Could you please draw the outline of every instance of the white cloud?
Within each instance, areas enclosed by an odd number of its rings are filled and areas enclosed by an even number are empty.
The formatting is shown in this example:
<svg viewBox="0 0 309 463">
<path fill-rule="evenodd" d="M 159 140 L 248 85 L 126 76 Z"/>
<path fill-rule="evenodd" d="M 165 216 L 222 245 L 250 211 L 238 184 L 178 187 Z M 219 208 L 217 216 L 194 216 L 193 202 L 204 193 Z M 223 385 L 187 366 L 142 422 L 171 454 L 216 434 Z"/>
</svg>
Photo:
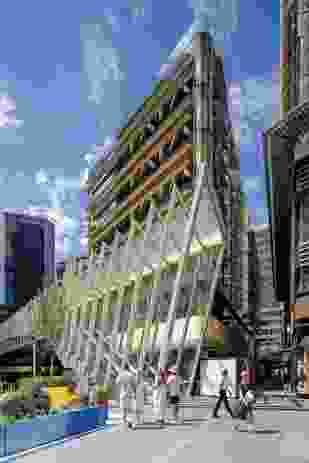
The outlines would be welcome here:
<svg viewBox="0 0 309 463">
<path fill-rule="evenodd" d="M 9 210 L 13 210 L 16 199 L 21 207 L 16 211 L 36 216 L 47 217 L 55 224 L 56 240 L 56 259 L 59 260 L 68 253 L 80 254 L 80 236 L 81 222 L 86 220 L 80 208 L 82 207 L 80 197 L 80 179 L 78 176 L 74 177 L 66 177 L 63 175 L 53 175 L 48 171 L 41 169 L 36 172 L 31 177 L 20 171 L 10 177 L 7 183 L 12 190 L 12 194 L 8 194 L 8 198 L 3 201 L 3 205 Z M 8 176 L 8 170 L 2 169 L 0 173 L 4 178 Z"/>
<path fill-rule="evenodd" d="M 42 169 L 35 174 L 35 180 L 38 185 L 43 184 L 45 184 L 49 182 L 48 176 L 47 176 L 46 172 Z"/>
<path fill-rule="evenodd" d="M 95 165 L 94 164 L 96 160 L 96 154 L 92 153 L 87 153 L 84 157 L 84 158 L 86 161 L 88 165 L 89 166 Z"/>
<path fill-rule="evenodd" d="M 279 83 L 275 72 L 267 77 L 252 77 L 240 82 L 236 82 L 232 83 L 229 89 L 229 105 L 232 122 L 241 145 L 246 145 L 251 146 L 256 144 L 259 131 L 264 130 L 272 125 L 274 118 L 278 117 L 279 99 Z"/>
<path fill-rule="evenodd" d="M 201 32 L 208 31 L 212 36 L 214 40 L 215 46 L 226 50 L 231 41 L 231 34 L 237 30 L 239 23 L 238 13 L 239 5 L 238 0 L 188 0 L 188 6 L 192 9 L 193 17 L 193 22 L 188 31 L 184 34 L 169 58 L 170 61 L 174 61 L 178 54 L 184 51 L 191 49 L 192 37 L 195 32 Z"/>
<path fill-rule="evenodd" d="M 257 225 L 268 224 L 268 213 L 266 207 L 259 207 L 251 209 L 251 213 L 252 221 Z"/>
<path fill-rule="evenodd" d="M 256 176 L 257 177 L 250 177 L 246 178 L 243 182 L 243 188 L 245 193 L 248 194 L 254 192 L 260 192 L 261 190 L 261 178 Z"/>
<path fill-rule="evenodd" d="M 104 11 L 104 15 L 107 21 L 112 28 L 113 31 L 116 32 L 120 32 L 121 28 L 120 27 L 119 21 L 116 15 L 114 14 L 112 9 L 110 8 L 106 8 Z"/>
<path fill-rule="evenodd" d="M 119 81 L 124 80 L 124 75 L 120 68 L 120 58 L 116 48 L 113 47 L 111 39 L 106 34 L 102 25 L 100 24 L 87 24 L 81 26 L 81 37 L 83 49 L 83 60 L 84 68 L 89 84 L 90 89 L 88 99 L 96 104 L 100 104 L 105 94 L 104 84 L 108 81 Z"/>
<path fill-rule="evenodd" d="M 87 168 L 82 172 L 80 180 L 80 188 L 84 190 L 86 188 L 89 177 L 89 168 Z"/>
<path fill-rule="evenodd" d="M 135 20 L 139 18 L 144 18 L 145 16 L 145 7 L 143 6 L 136 6 L 131 9 L 131 16 L 133 20 Z"/>
<path fill-rule="evenodd" d="M 29 213 L 36 215 L 41 215 L 49 218 L 55 223 L 56 237 L 56 254 L 58 260 L 69 254 L 73 251 L 79 253 L 77 238 L 79 241 L 80 220 L 70 213 L 71 206 L 79 211 L 80 205 L 81 177 L 67 177 L 59 175 L 51 177 L 45 170 L 41 169 L 35 175 L 35 183 L 40 189 L 42 194 L 46 196 L 47 203 L 47 207 L 35 206 L 30 206 L 27 208 Z"/>
<path fill-rule="evenodd" d="M 16 102 L 15 98 L 11 97 L 7 92 L 0 92 L 0 128 L 3 129 L 9 130 L 12 142 L 9 144 L 19 144 L 20 140 L 16 132 L 17 129 L 23 126 L 24 122 L 23 120 L 17 119 L 16 112 Z M 4 137 L 4 141 L 3 141 L 0 133 L 0 143 L 4 143 L 4 144 L 8 143 L 9 139 Z M 16 140 L 14 143 L 14 134 L 16 136 Z"/>
</svg>

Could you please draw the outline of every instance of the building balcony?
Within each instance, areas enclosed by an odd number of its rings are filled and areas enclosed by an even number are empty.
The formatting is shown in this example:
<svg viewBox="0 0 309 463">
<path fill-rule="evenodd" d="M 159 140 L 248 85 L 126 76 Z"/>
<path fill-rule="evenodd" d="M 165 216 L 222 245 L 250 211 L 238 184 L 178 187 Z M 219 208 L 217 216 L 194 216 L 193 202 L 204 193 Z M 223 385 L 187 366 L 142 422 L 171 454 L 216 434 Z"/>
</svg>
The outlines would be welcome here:
<svg viewBox="0 0 309 463">
<path fill-rule="evenodd" d="M 309 266 L 309 241 L 304 241 L 306 242 L 302 242 L 298 245 L 297 252 L 297 267 L 302 267 Z"/>
</svg>

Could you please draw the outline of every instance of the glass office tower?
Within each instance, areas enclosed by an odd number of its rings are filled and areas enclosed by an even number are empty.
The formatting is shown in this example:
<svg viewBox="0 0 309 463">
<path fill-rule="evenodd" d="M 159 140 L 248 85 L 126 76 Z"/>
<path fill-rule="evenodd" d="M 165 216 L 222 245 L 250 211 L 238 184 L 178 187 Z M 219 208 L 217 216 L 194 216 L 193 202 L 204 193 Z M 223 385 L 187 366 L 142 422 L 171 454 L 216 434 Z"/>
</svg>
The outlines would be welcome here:
<svg viewBox="0 0 309 463">
<path fill-rule="evenodd" d="M 2 212 L 0 215 L 0 255 L 1 259 L 0 270 L 0 288 L 1 304 L 16 305 L 20 307 L 24 305 L 40 291 L 42 290 L 44 286 L 48 286 L 54 281 L 55 271 L 55 234 L 54 225 L 47 218 L 36 217 L 8 212 Z"/>
</svg>

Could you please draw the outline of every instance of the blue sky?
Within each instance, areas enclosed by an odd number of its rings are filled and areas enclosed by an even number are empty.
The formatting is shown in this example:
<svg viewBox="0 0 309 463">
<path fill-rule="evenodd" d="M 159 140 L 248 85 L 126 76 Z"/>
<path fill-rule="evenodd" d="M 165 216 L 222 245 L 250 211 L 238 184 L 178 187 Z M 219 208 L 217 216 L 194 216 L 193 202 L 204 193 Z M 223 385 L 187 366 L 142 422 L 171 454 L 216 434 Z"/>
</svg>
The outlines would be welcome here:
<svg viewBox="0 0 309 463">
<path fill-rule="evenodd" d="M 57 257 L 80 253 L 82 215 L 80 205 L 80 181 L 92 160 L 93 146 L 102 143 L 125 122 L 128 113 L 135 110 L 151 91 L 161 65 L 167 61 L 174 48 L 195 21 L 214 30 L 217 45 L 224 48 L 226 77 L 230 88 L 231 111 L 241 146 L 241 166 L 245 189 L 248 194 L 253 220 L 258 223 L 266 222 L 263 166 L 257 143 L 258 132 L 271 125 L 278 112 L 279 14 L 279 1 L 259 0 L 176 0 L 168 1 L 118 0 L 59 1 L 48 2 L 11 0 L 1 5 L 0 52 L 0 149 L 2 154 L 0 168 L 0 208 L 26 209 L 34 212 L 50 210 L 62 220 L 57 227 Z"/>
</svg>

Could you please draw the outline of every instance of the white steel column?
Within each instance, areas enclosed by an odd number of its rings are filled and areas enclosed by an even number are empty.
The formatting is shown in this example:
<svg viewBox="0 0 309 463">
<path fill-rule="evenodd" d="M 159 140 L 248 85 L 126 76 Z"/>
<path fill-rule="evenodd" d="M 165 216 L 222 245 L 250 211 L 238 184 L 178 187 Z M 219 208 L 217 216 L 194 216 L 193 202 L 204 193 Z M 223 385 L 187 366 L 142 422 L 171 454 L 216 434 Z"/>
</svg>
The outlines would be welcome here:
<svg viewBox="0 0 309 463">
<path fill-rule="evenodd" d="M 67 349 L 67 344 L 70 338 L 70 315 L 71 315 L 69 310 L 66 310 L 64 324 L 64 328 L 62 337 L 61 341 L 57 350 L 58 355 L 62 358 L 64 354 Z"/>
<path fill-rule="evenodd" d="M 83 331 L 86 327 L 86 323 L 88 314 L 88 306 L 90 301 L 88 300 L 87 300 L 82 303 L 81 308 L 81 313 L 79 325 L 77 329 L 77 334 L 78 338 L 77 339 L 76 356 L 81 359 L 81 351 L 83 346 L 83 342 L 85 342 Z"/>
<path fill-rule="evenodd" d="M 168 218 L 163 228 L 162 239 L 161 237 L 159 255 L 160 259 L 158 262 L 158 267 L 155 273 L 152 292 L 151 301 L 146 317 L 144 338 L 143 341 L 142 355 L 141 355 L 139 364 L 139 368 L 144 368 L 145 355 L 149 342 L 151 326 L 154 316 L 155 311 L 158 301 L 160 293 L 160 285 L 162 274 L 162 264 L 161 259 L 165 252 L 166 247 L 168 238 L 169 219 L 173 213 L 176 202 L 176 192 L 175 187 L 172 192 L 171 197 L 168 204 Z"/>
<path fill-rule="evenodd" d="M 159 298 L 162 298 L 162 288 L 160 288 L 160 282 L 163 287 L 164 282 L 169 279 L 168 268 L 166 271 L 162 270 L 158 283 L 154 284 L 153 289 L 154 291 L 156 287 L 159 292 L 157 297 L 157 301 L 154 307 L 154 314 L 152 319 L 151 328 L 153 325 L 153 334 L 149 336 L 149 340 L 147 345 L 147 339 L 145 346 L 146 346 L 145 353 L 149 352 L 153 355 L 155 353 L 156 349 L 157 340 L 160 328 L 160 321 L 162 317 L 162 314 L 164 310 L 164 302 Z"/>
<path fill-rule="evenodd" d="M 116 345 L 121 317 L 121 311 L 123 304 L 123 300 L 125 296 L 126 288 L 125 284 L 123 284 L 118 295 L 118 300 L 116 306 L 114 324 L 112 331 L 112 335 L 111 339 L 110 344 L 111 355 L 113 355 L 115 348 L 116 350 Z M 109 359 L 107 366 L 107 368 L 105 378 L 105 383 L 107 384 L 109 383 L 112 371 L 112 359 Z"/>
<path fill-rule="evenodd" d="M 121 310 L 123 306 L 123 301 L 125 294 L 126 288 L 124 284 L 120 290 L 119 295 L 118 302 L 116 306 L 115 316 L 114 321 L 111 340 L 110 347 L 112 352 L 116 351 L 116 346 L 118 335 L 121 318 Z M 151 202 L 150 210 L 149 211 L 146 222 L 144 238 L 144 242 L 147 242 L 148 237 L 151 230 L 155 209 L 154 208 L 153 202 Z M 125 253 L 123 261 L 123 270 L 124 272 L 128 269 L 130 250 L 130 239 L 129 236 L 126 245 Z M 106 382 L 108 383 L 110 379 L 111 369 L 111 362 L 109 362 L 107 367 Z M 143 259 L 143 256 L 140 258 Z"/>
<path fill-rule="evenodd" d="M 165 369 L 168 358 L 168 349 L 177 308 L 181 285 L 186 258 L 189 253 L 195 226 L 197 216 L 202 195 L 202 190 L 206 172 L 206 166 L 204 162 L 199 170 L 197 184 L 194 193 L 192 207 L 190 212 L 190 216 L 186 225 L 184 235 L 184 240 L 182 254 L 179 265 L 176 278 L 167 320 L 165 331 L 162 344 L 160 351 L 159 365 L 159 369 Z"/>
<path fill-rule="evenodd" d="M 202 260 L 201 256 L 197 256 L 198 261 L 196 265 L 192 274 L 192 286 L 189 303 L 186 315 L 184 328 L 179 346 L 178 345 L 178 350 L 176 364 L 176 370 L 178 371 L 181 363 L 187 334 L 192 314 L 192 310 L 196 299 L 197 293 L 197 286 L 198 276 L 201 266 L 201 260 Z"/>
<path fill-rule="evenodd" d="M 112 248 L 112 252 L 110 258 L 106 276 L 106 280 L 107 282 L 110 275 L 112 280 L 116 279 L 115 278 L 114 271 L 116 267 L 117 262 L 116 260 L 116 256 L 119 250 L 118 247 L 120 235 L 117 231 Z M 103 341 L 99 339 L 99 344 L 97 345 L 94 372 L 95 376 L 97 376 L 99 372 L 100 364 L 102 356 L 104 349 Z M 109 306 L 111 295 L 111 290 L 107 288 L 107 292 L 104 297 L 103 304 L 101 327 L 102 332 L 104 335 L 104 326 L 105 322 L 104 320 L 106 309 L 106 307 L 109 308 Z"/>
<path fill-rule="evenodd" d="M 133 300 L 131 304 L 129 317 L 127 326 L 125 344 L 123 350 L 124 356 L 122 362 L 122 368 L 123 370 L 124 366 L 128 359 L 129 355 L 129 351 L 131 347 L 130 344 L 130 339 L 131 331 L 132 331 L 134 335 L 134 327 L 132 327 L 132 322 L 134 321 L 137 310 L 137 307 L 139 303 L 141 289 L 142 281 L 142 276 L 141 278 L 140 274 L 135 282 L 133 293 Z"/>
<path fill-rule="evenodd" d="M 96 318 L 98 307 L 98 299 L 95 299 L 90 301 L 91 307 L 90 306 L 89 317 L 90 318 L 89 323 L 88 332 L 90 336 L 94 336 L 94 332 L 95 328 Z M 84 370 L 87 366 L 89 361 L 90 349 L 90 341 L 88 336 L 85 340 L 86 345 L 85 350 L 85 357 L 83 363 L 83 368 Z"/>
<path fill-rule="evenodd" d="M 72 353 L 73 343 L 75 336 L 77 324 L 77 311 L 79 310 L 79 306 L 76 307 L 67 309 L 70 310 L 71 310 L 72 314 L 71 324 L 70 337 L 68 343 L 67 351 L 65 355 L 66 360 L 70 360 L 69 359 Z"/>
<path fill-rule="evenodd" d="M 213 303 L 217 287 L 218 282 L 222 268 L 223 259 L 224 257 L 225 247 L 223 246 L 219 253 L 216 263 L 210 289 L 208 301 L 207 306 L 207 312 L 205 315 L 206 331 L 205 335 L 207 340 L 208 334 L 208 323 L 209 313 L 211 313 Z M 201 333 L 201 336 L 197 345 L 196 352 L 193 365 L 192 372 L 187 391 L 187 395 L 191 394 L 199 363 L 201 350 L 204 339 L 203 333 Z"/>
</svg>

